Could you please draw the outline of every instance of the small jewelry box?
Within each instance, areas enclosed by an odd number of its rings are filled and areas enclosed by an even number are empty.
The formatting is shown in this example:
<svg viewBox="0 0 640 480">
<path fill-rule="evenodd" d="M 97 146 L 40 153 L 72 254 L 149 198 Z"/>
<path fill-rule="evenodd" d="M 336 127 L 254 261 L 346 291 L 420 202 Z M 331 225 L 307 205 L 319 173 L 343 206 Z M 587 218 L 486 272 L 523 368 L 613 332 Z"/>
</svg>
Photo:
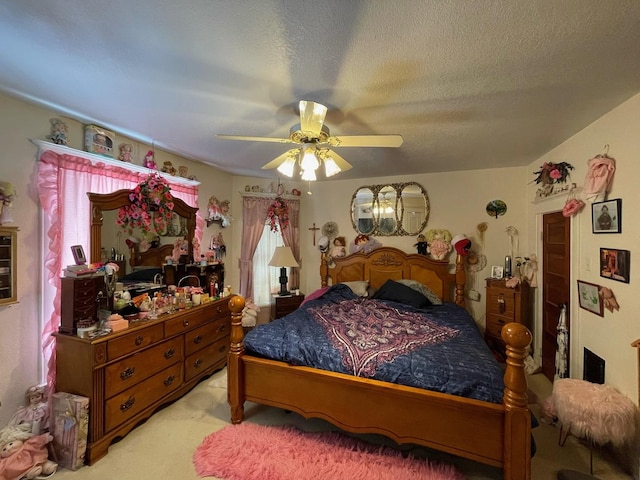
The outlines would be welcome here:
<svg viewBox="0 0 640 480">
<path fill-rule="evenodd" d="M 98 154 L 113 158 L 114 154 L 115 137 L 115 133 L 111 131 L 95 125 L 87 125 L 85 128 L 85 148 L 87 152 Z"/>
</svg>

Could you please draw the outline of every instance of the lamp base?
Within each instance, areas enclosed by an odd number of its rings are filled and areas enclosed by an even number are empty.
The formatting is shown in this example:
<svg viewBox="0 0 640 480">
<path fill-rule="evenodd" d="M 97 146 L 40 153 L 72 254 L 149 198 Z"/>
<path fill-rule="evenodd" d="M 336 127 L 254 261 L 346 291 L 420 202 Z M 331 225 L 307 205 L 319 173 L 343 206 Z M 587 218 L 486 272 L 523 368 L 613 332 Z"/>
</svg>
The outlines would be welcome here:
<svg viewBox="0 0 640 480">
<path fill-rule="evenodd" d="M 291 294 L 287 289 L 288 280 L 286 267 L 281 267 L 279 280 L 280 282 L 280 290 L 278 293 L 279 296 L 290 296 Z"/>
</svg>

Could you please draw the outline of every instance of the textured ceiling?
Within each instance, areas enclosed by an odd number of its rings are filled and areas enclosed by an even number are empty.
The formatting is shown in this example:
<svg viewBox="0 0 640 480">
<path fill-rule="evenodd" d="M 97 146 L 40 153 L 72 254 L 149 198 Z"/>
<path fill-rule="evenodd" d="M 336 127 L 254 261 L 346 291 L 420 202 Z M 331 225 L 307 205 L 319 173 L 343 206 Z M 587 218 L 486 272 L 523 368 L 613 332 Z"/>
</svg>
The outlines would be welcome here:
<svg viewBox="0 0 640 480">
<path fill-rule="evenodd" d="M 216 138 L 216 134 L 287 137 L 291 126 L 299 121 L 297 107 L 300 99 L 318 101 L 330 108 L 324 123 L 337 135 L 402 134 L 405 143 L 399 148 L 349 148 L 335 149 L 355 167 L 333 178 L 351 178 L 526 165 L 640 91 L 640 3 L 636 0 L 370 0 L 356 1 L 334 0 L 134 0 L 4 0 L 0 5 L 0 90 L 47 106 L 86 123 L 97 123 L 125 135 L 240 175 L 275 176 L 277 172 L 259 168 L 291 147 L 282 144 L 232 141 Z"/>
</svg>

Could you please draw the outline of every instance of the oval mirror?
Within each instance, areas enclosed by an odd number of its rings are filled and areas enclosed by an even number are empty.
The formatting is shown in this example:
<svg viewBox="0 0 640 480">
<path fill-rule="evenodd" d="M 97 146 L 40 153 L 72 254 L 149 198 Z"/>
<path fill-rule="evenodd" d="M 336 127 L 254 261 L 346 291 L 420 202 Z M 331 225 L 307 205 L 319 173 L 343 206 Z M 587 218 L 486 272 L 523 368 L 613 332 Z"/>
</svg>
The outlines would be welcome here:
<svg viewBox="0 0 640 480">
<path fill-rule="evenodd" d="M 402 215 L 399 220 L 402 228 L 407 235 L 416 235 L 423 231 L 426 226 L 429 214 L 429 204 L 427 195 L 422 186 L 416 183 L 408 183 L 402 187 L 400 199 L 401 206 L 398 208 Z"/>
<path fill-rule="evenodd" d="M 368 235 L 373 234 L 375 227 L 373 215 L 374 201 L 374 192 L 368 187 L 361 187 L 353 194 L 351 202 L 351 213 L 352 225 L 357 232 Z"/>
</svg>

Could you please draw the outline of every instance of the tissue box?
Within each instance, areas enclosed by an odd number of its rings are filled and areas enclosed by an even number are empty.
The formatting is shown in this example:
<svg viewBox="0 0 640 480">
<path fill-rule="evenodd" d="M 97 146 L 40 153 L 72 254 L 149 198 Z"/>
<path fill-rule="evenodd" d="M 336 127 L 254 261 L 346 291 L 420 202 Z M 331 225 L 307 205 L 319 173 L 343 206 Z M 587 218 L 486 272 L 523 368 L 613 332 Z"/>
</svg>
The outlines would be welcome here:
<svg viewBox="0 0 640 480">
<path fill-rule="evenodd" d="M 88 426 L 89 398 L 64 392 L 57 392 L 52 395 L 52 428 L 54 461 L 67 469 L 76 470 L 84 465 L 87 442 Z"/>
<path fill-rule="evenodd" d="M 115 133 L 111 131 L 95 125 L 87 125 L 85 128 L 85 148 L 87 152 L 98 154 L 113 158 L 114 154 L 115 137 Z"/>
</svg>

